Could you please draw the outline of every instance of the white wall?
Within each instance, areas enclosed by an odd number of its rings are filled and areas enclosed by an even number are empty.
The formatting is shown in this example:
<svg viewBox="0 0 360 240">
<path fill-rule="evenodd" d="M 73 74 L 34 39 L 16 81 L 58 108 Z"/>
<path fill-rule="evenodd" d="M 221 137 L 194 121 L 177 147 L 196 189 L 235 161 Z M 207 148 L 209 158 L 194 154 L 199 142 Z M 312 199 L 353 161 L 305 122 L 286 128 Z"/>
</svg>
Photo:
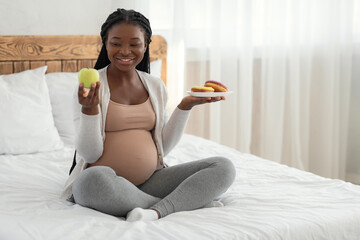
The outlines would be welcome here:
<svg viewBox="0 0 360 240">
<path fill-rule="evenodd" d="M 102 23 L 106 20 L 107 16 L 113 11 L 117 1 L 111 0 L 26 0 L 0 0 L 0 35 L 58 35 L 99 34 Z"/>
</svg>

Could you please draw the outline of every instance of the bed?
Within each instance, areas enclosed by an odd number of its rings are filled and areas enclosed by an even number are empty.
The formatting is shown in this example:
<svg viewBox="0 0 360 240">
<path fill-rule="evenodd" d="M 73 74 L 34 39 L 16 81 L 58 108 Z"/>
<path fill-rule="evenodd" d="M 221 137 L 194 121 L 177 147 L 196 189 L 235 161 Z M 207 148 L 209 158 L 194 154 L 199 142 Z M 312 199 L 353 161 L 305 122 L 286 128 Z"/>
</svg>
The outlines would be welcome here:
<svg viewBox="0 0 360 240">
<path fill-rule="evenodd" d="M 325 178 L 248 154 L 190 134 L 184 134 L 181 141 L 165 159 L 168 166 L 216 155 L 222 155 L 232 160 L 237 170 L 236 180 L 229 190 L 217 199 L 223 203 L 224 207 L 199 209 L 192 211 L 175 213 L 154 222 L 127 222 L 123 219 L 104 214 L 60 199 L 60 194 L 67 178 L 74 151 L 73 144 L 73 129 L 71 117 L 71 97 L 72 89 L 77 86 L 77 71 L 83 67 L 93 67 L 102 42 L 97 36 L 0 36 L 0 110 L 1 114 L 0 149 L 0 239 L 152 239 L 262 239 L 266 240 L 285 239 L 299 240 L 310 239 L 332 239 L 336 240 L 351 239 L 360 239 L 360 186 L 339 180 Z M 164 82 L 172 80 L 166 78 L 166 63 L 167 47 L 166 42 L 161 36 L 154 36 L 150 46 L 152 65 L 152 74 L 157 74 Z"/>
</svg>

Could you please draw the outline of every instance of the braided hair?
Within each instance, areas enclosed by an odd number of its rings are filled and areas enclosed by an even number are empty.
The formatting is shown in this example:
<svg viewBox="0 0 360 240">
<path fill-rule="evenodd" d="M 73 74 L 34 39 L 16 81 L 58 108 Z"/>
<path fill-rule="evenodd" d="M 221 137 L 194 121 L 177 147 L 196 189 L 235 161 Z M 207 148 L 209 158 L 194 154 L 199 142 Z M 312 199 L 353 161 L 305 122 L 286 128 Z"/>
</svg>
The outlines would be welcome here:
<svg viewBox="0 0 360 240">
<path fill-rule="evenodd" d="M 151 41 L 152 30 L 151 29 L 149 20 L 144 16 L 140 13 L 133 10 L 127 10 L 118 8 L 116 11 L 109 15 L 107 19 L 101 28 L 101 33 L 100 33 L 103 44 L 96 63 L 94 67 L 96 69 L 100 69 L 105 67 L 110 64 L 110 61 L 107 54 L 106 45 L 107 38 L 108 34 L 108 30 L 115 24 L 123 23 L 132 24 L 140 27 L 144 31 L 145 39 L 146 44 L 147 42 L 147 47 L 142 60 L 136 67 L 136 69 L 145 72 L 150 73 L 150 64 L 149 45 Z"/>
</svg>

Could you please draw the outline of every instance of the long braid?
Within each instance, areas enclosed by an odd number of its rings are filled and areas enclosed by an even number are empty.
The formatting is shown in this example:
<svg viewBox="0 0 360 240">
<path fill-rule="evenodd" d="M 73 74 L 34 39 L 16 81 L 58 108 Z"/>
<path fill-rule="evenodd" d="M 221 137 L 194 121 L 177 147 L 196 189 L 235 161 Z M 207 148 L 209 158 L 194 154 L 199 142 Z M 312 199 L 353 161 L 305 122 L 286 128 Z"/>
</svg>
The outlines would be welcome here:
<svg viewBox="0 0 360 240">
<path fill-rule="evenodd" d="M 107 54 L 106 45 L 108 31 L 113 25 L 121 23 L 133 24 L 139 26 L 144 32 L 145 37 L 145 41 L 147 44 L 147 48 L 145 52 L 142 60 L 136 67 L 138 70 L 150 73 L 150 62 L 149 45 L 151 41 L 152 32 L 149 21 L 146 17 L 139 13 L 133 10 L 117 9 L 118 10 L 109 15 L 107 19 L 101 28 L 101 33 L 100 33 L 102 40 L 103 44 L 96 63 L 94 67 L 96 69 L 100 69 L 110 64 L 110 61 Z"/>
</svg>

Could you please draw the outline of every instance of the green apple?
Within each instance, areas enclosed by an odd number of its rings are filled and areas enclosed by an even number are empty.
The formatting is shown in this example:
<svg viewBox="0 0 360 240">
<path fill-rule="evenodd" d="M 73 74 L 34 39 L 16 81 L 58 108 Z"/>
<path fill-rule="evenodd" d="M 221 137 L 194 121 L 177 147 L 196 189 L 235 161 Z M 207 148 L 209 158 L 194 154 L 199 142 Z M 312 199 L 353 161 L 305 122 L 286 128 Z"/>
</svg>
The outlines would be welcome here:
<svg viewBox="0 0 360 240">
<path fill-rule="evenodd" d="M 93 84 L 99 81 L 99 74 L 97 70 L 92 68 L 82 68 L 79 73 L 78 77 L 79 81 L 79 83 L 83 83 L 84 87 L 90 89 L 92 84 Z"/>
</svg>

